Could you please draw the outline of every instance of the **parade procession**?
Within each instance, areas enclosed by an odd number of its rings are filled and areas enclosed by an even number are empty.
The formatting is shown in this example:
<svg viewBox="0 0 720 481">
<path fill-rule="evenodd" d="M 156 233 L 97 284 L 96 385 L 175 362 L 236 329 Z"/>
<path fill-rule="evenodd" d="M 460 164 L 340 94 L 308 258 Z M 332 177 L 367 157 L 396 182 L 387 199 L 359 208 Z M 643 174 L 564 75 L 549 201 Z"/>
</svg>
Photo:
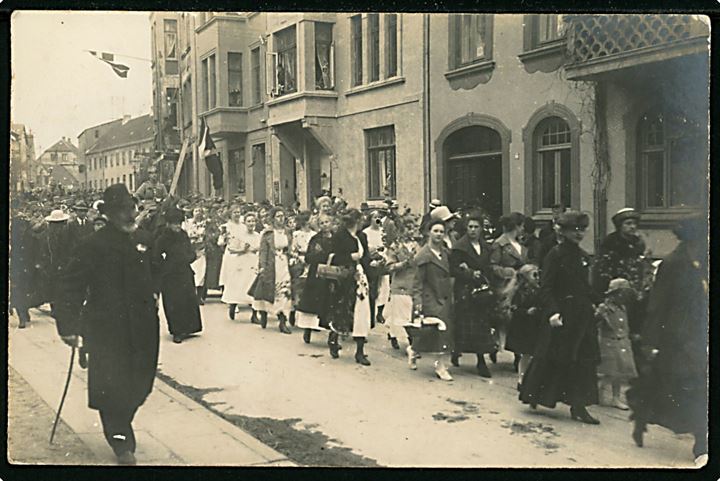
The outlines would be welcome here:
<svg viewBox="0 0 720 481">
<path fill-rule="evenodd" d="M 108 37 L 126 28 L 144 33 L 117 52 L 111 39 L 63 53 L 96 88 L 123 101 L 96 101 L 97 113 L 68 127 L 32 116 L 33 82 L 24 73 L 33 57 L 20 43 L 38 29 L 89 28 L 84 12 L 21 12 L 13 18 L 14 109 L 12 115 L 9 217 L 9 345 L 8 454 L 11 464 L 399 467 L 576 467 L 701 468 L 708 463 L 708 235 L 708 28 L 705 18 L 693 15 L 623 15 L 193 12 L 105 12 Z M 148 84 L 134 106 L 134 78 Z M 637 26 L 654 33 L 637 42 L 632 35 Z M 52 146 L 35 158 L 33 142 Z M 28 408 L 37 416 L 34 425 L 22 419 Z"/>
</svg>

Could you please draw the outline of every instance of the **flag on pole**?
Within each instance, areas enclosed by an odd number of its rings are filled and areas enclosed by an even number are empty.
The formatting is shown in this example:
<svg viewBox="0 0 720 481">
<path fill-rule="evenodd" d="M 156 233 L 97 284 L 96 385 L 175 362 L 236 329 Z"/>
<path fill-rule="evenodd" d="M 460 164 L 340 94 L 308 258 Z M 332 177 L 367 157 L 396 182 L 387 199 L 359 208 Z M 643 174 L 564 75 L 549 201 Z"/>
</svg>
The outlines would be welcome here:
<svg viewBox="0 0 720 481">
<path fill-rule="evenodd" d="M 87 51 L 92 55 L 102 61 L 110 65 L 113 70 L 119 77 L 123 78 L 127 78 L 129 67 L 125 65 L 115 62 L 115 54 L 105 52 Z"/>
<path fill-rule="evenodd" d="M 213 188 L 216 190 L 220 190 L 223 186 L 223 169 L 221 160 L 211 136 L 209 128 L 203 119 L 201 122 L 201 137 L 199 147 L 199 154 L 204 160 L 206 165 L 212 176 Z"/>
</svg>

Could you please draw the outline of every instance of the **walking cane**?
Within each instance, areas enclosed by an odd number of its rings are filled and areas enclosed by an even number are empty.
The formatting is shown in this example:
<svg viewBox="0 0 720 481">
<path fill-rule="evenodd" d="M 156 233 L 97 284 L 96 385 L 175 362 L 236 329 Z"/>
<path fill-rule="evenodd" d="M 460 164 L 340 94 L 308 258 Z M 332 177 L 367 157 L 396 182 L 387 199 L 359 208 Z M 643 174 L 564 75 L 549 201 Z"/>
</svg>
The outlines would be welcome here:
<svg viewBox="0 0 720 481">
<path fill-rule="evenodd" d="M 68 390 L 71 378 L 74 361 L 76 350 L 76 346 L 72 346 L 70 361 L 66 380 L 63 393 L 60 402 L 52 429 L 50 437 L 49 443 L 52 444 L 61 413 L 65 400 Z"/>
</svg>

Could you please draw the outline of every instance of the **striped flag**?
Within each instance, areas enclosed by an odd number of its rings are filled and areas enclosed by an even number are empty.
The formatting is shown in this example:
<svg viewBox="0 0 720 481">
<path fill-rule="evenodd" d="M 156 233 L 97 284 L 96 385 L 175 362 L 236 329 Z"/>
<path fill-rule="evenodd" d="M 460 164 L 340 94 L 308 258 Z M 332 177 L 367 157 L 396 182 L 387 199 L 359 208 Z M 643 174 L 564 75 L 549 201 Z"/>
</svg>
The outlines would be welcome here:
<svg viewBox="0 0 720 481">
<path fill-rule="evenodd" d="M 127 78 L 129 67 L 125 65 L 115 62 L 114 54 L 105 52 L 87 51 L 92 55 L 102 61 L 110 65 L 113 70 L 119 77 L 123 78 Z"/>
</svg>

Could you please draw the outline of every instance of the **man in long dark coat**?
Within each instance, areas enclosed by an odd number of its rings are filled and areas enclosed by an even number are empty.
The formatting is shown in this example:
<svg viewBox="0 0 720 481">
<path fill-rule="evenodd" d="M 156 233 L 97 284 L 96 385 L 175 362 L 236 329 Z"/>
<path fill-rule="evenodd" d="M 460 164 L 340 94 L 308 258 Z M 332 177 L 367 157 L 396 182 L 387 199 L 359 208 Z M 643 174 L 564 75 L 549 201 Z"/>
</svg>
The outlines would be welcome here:
<svg viewBox="0 0 720 481">
<path fill-rule="evenodd" d="M 626 395 L 635 420 L 634 439 L 638 446 L 643 446 L 643 435 L 647 424 L 658 424 L 679 433 L 692 433 L 695 438 L 693 452 L 697 464 L 702 464 L 701 458 L 707 455 L 708 401 L 708 306 L 709 300 L 707 219 L 698 217 L 684 220 L 675 231 L 682 243 L 661 262 L 649 299 L 647 315 L 641 338 L 643 353 L 649 362 L 640 368 L 640 375 Z"/>
<path fill-rule="evenodd" d="M 108 218 L 108 225 L 91 235 L 72 258 L 58 286 L 59 294 L 54 313 L 59 334 L 68 345 L 77 346 L 81 335 L 88 354 L 88 385 L 89 407 L 99 411 L 105 436 L 121 464 L 134 464 L 135 439 L 131 423 L 137 410 L 151 392 L 157 367 L 159 336 L 159 324 L 157 306 L 157 286 L 152 267 L 152 240 L 146 233 L 135 228 L 136 205 L 124 184 L 116 184 L 107 188 L 103 195 L 103 212 Z"/>
</svg>

